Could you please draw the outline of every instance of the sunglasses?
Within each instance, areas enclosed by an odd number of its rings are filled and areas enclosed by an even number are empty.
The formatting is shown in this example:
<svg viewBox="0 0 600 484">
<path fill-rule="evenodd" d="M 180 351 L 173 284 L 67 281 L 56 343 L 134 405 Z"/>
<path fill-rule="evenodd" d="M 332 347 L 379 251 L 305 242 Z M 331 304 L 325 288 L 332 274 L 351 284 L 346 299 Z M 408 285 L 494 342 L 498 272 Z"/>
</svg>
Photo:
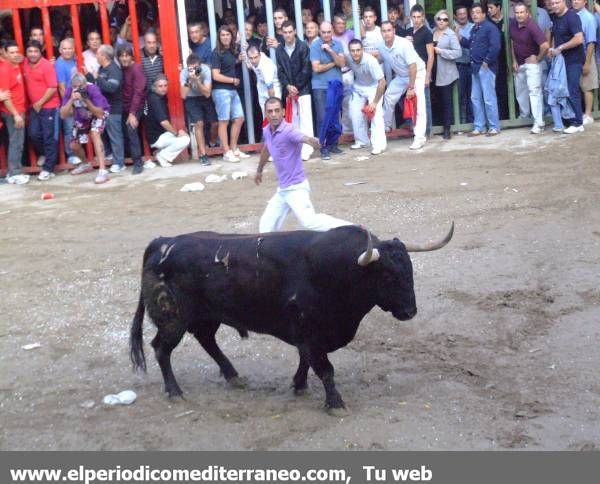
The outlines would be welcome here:
<svg viewBox="0 0 600 484">
<path fill-rule="evenodd" d="M 438 21 L 445 22 L 449 22 L 449 18 L 439 18 L 439 17 L 435 19 Z"/>
</svg>

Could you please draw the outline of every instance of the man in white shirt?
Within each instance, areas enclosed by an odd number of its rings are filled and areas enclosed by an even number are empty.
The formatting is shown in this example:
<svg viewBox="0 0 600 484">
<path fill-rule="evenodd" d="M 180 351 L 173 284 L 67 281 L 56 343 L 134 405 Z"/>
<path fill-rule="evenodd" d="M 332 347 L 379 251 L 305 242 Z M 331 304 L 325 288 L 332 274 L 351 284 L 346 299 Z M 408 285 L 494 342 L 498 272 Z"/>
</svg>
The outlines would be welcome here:
<svg viewBox="0 0 600 484">
<path fill-rule="evenodd" d="M 89 73 L 90 73 L 94 76 L 97 76 L 100 66 L 97 59 L 97 53 L 99 48 L 102 44 L 101 37 L 99 33 L 95 30 L 89 32 L 87 38 L 87 44 L 88 48 L 83 53 L 83 58 L 85 67 Z"/>
<path fill-rule="evenodd" d="M 378 59 L 378 46 L 383 40 L 380 27 L 376 25 L 377 16 L 374 8 L 370 6 L 366 6 L 363 11 L 363 17 L 361 25 L 361 34 L 364 51 L 373 55 Z"/>
<path fill-rule="evenodd" d="M 379 155 L 385 150 L 387 145 L 386 140 L 382 101 L 385 90 L 386 83 L 383 71 L 377 59 L 369 53 L 364 52 L 362 42 L 356 38 L 349 42 L 349 53 L 347 57 L 347 64 L 354 74 L 354 87 L 349 107 L 351 116 L 355 142 L 351 149 L 359 149 L 369 145 L 367 114 L 372 115 L 371 124 L 371 137 L 370 141 L 373 155 Z"/>
<path fill-rule="evenodd" d="M 402 96 L 406 91 L 406 98 L 410 99 L 416 96 L 417 104 L 416 122 L 414 126 L 414 139 L 410 147 L 411 151 L 423 148 L 426 140 L 425 134 L 426 128 L 426 105 L 424 92 L 426 72 L 425 64 L 415 50 L 412 43 L 407 39 L 396 36 L 394 27 L 388 20 L 381 24 L 381 31 L 384 42 L 380 44 L 380 54 L 384 62 L 386 77 L 391 78 L 392 70 L 396 76 L 389 83 L 383 100 L 385 126 L 387 131 L 392 128 L 394 108 Z"/>
<path fill-rule="evenodd" d="M 254 44 L 247 49 L 248 67 L 256 73 L 257 81 L 257 89 L 259 100 L 264 120 L 265 116 L 265 101 L 271 97 L 276 97 L 281 99 L 281 88 L 277 74 L 277 66 L 268 56 L 261 52 Z"/>
</svg>

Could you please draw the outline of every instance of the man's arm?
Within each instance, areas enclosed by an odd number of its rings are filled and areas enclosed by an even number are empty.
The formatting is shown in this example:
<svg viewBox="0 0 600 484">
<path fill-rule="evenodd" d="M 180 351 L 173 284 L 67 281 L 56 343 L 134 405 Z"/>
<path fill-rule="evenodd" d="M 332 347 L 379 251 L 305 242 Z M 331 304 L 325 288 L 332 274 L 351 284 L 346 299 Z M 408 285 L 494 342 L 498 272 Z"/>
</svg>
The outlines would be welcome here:
<svg viewBox="0 0 600 484">
<path fill-rule="evenodd" d="M 71 116 L 73 112 L 73 99 L 74 98 L 70 97 L 66 104 L 65 104 L 60 108 L 59 113 L 61 119 L 65 119 Z"/>
<path fill-rule="evenodd" d="M 311 63 L 313 72 L 318 73 L 322 73 L 327 71 L 334 67 L 337 65 L 333 62 L 327 63 L 322 63 L 319 61 L 312 61 Z"/>
<path fill-rule="evenodd" d="M 107 77 L 109 78 L 97 77 L 95 80 L 96 85 L 99 87 L 102 93 L 106 93 L 111 94 L 116 92 L 121 88 L 122 80 L 122 76 L 116 77 Z"/>
<path fill-rule="evenodd" d="M 262 174 L 264 167 L 268 161 L 270 155 L 266 144 L 264 144 L 260 156 L 259 162 L 255 176 L 255 184 L 258 185 L 262 182 Z"/>
<path fill-rule="evenodd" d="M 49 87 L 44 94 L 39 100 L 32 104 L 32 106 L 36 112 L 39 112 L 47 101 L 51 99 L 51 98 L 56 92 L 56 87 Z"/>
<path fill-rule="evenodd" d="M 8 98 L 3 101 L 6 108 L 12 115 L 15 123 L 15 127 L 18 129 L 24 128 L 25 122 L 23 117 L 14 106 L 9 96 Z M 10 92 L 7 93 L 10 95 Z"/>
<path fill-rule="evenodd" d="M 433 66 L 434 65 L 435 55 L 433 42 L 426 44 L 427 56 L 426 73 L 425 86 L 428 86 L 430 84 Z"/>
<path fill-rule="evenodd" d="M 411 98 L 415 96 L 415 86 L 417 71 L 417 64 L 413 63 L 409 65 L 409 82 L 408 87 L 406 93 L 406 97 L 410 99 Z"/>
<path fill-rule="evenodd" d="M 550 42 L 546 41 L 539 46 L 540 51 L 537 57 L 537 63 L 541 62 L 545 57 L 549 49 L 549 43 Z"/>
<path fill-rule="evenodd" d="M 311 137 L 304 135 L 302 138 L 302 143 L 305 143 L 310 145 L 311 146 L 315 149 L 319 149 L 321 146 L 319 139 L 315 137 Z"/>
<path fill-rule="evenodd" d="M 384 94 L 385 92 L 386 87 L 386 83 L 385 76 L 378 81 L 378 83 L 374 99 L 372 103 L 370 105 L 374 111 L 378 103 Z"/>
<path fill-rule="evenodd" d="M 231 84 L 235 86 L 238 86 L 240 82 L 238 78 L 229 77 L 222 74 L 221 75 L 220 69 L 213 68 L 212 71 L 212 77 L 213 81 L 221 82 L 222 83 Z"/>
</svg>

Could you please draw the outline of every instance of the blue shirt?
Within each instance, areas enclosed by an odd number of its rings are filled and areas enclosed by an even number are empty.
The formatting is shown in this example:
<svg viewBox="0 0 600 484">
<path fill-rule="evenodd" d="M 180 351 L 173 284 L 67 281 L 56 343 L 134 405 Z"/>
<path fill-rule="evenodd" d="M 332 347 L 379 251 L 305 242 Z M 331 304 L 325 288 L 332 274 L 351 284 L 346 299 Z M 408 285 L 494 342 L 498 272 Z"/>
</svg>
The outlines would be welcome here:
<svg viewBox="0 0 600 484">
<path fill-rule="evenodd" d="M 482 63 L 486 63 L 491 71 L 496 73 L 497 69 L 498 56 L 501 48 L 501 33 L 497 26 L 487 19 L 478 24 L 475 24 L 468 39 L 462 37 L 460 42 L 462 46 L 470 49 L 471 64 L 473 73 L 478 73 Z"/>
<path fill-rule="evenodd" d="M 328 81 L 335 80 L 342 81 L 342 76 L 341 69 L 336 66 L 324 72 L 320 73 L 312 72 L 312 89 L 328 89 Z M 323 42 L 321 38 L 316 38 L 310 48 L 310 62 L 318 61 L 322 64 L 330 63 L 334 61 L 331 55 L 322 49 Z M 343 48 L 342 44 L 332 39 L 331 44 L 332 49 L 338 54 L 343 54 Z"/>
<path fill-rule="evenodd" d="M 584 8 L 576 12 L 579 16 L 582 24 L 582 28 L 584 35 L 584 41 L 585 49 L 591 43 L 596 43 L 597 40 L 596 35 L 596 27 L 597 29 L 596 21 L 593 14 Z"/>
<path fill-rule="evenodd" d="M 554 43 L 555 49 L 572 39 L 578 33 L 583 32 L 581 20 L 578 14 L 572 10 L 568 10 L 561 16 L 553 15 L 552 19 L 553 23 Z M 562 50 L 562 54 L 566 65 L 581 64 L 585 63 L 585 52 L 583 44 L 573 48 Z"/>
<path fill-rule="evenodd" d="M 191 51 L 200 58 L 202 64 L 209 64 L 212 56 L 212 49 L 210 39 L 207 37 L 204 42 L 200 43 L 194 43 L 190 42 Z"/>
<path fill-rule="evenodd" d="M 460 36 L 463 38 L 469 39 L 473 28 L 474 24 L 470 22 L 466 22 L 468 23 L 463 26 L 459 27 Z M 456 60 L 457 63 L 466 64 L 470 64 L 470 51 L 467 47 L 462 47 L 462 53 L 461 57 Z"/>
<path fill-rule="evenodd" d="M 68 60 L 63 59 L 62 57 L 58 57 L 56 60 L 54 65 L 56 73 L 58 83 L 65 83 L 65 89 L 70 88 L 71 84 L 71 78 L 73 74 L 77 72 L 77 65 L 74 59 Z"/>
</svg>

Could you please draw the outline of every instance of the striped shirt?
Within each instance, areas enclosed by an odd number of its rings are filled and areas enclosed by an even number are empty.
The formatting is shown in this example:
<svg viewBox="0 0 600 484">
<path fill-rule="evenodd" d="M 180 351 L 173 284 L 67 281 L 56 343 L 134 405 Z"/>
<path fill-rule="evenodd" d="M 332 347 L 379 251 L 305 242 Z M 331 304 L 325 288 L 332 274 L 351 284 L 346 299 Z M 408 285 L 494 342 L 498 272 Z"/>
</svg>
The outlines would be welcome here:
<svg viewBox="0 0 600 484">
<path fill-rule="evenodd" d="M 143 69 L 146 80 L 146 91 L 151 92 L 152 84 L 157 75 L 164 72 L 163 63 L 163 58 L 160 54 L 156 54 L 153 56 L 148 56 L 143 49 L 142 52 L 143 52 L 142 63 Z"/>
</svg>

